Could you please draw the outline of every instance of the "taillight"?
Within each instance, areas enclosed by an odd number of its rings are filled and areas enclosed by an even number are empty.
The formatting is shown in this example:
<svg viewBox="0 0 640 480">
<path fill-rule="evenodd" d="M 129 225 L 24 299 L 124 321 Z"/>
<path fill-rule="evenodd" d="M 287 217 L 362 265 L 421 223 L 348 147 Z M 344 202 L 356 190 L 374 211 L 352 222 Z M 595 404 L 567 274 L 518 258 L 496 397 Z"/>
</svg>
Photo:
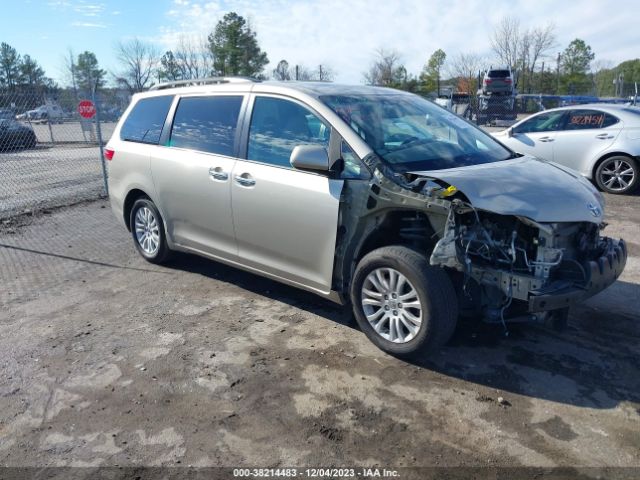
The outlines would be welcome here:
<svg viewBox="0 0 640 480">
<path fill-rule="evenodd" d="M 104 149 L 104 156 L 106 160 L 110 161 L 113 159 L 115 151 L 112 149 Z"/>
<path fill-rule="evenodd" d="M 504 80 L 506 83 L 510 83 L 513 81 L 509 78 L 505 78 Z"/>
<path fill-rule="evenodd" d="M 485 84 L 489 84 L 493 81 L 490 79 L 485 79 L 484 82 Z"/>
</svg>

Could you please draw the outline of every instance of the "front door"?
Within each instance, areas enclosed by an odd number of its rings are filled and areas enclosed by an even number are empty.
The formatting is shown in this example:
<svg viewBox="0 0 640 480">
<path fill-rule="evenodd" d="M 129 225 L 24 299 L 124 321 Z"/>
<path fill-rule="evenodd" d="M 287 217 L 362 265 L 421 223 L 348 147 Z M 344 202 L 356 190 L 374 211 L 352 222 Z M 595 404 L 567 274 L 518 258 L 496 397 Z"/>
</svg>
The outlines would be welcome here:
<svg viewBox="0 0 640 480">
<path fill-rule="evenodd" d="M 319 144 L 328 147 L 330 132 L 329 126 L 305 106 L 288 99 L 266 96 L 256 96 L 254 102 L 249 130 L 246 160 L 238 160 L 235 166 L 231 185 L 234 223 L 241 261 L 249 266 L 327 294 L 331 288 L 340 195 L 343 181 L 329 178 L 327 174 L 295 170 L 288 161 L 295 145 Z"/>
<path fill-rule="evenodd" d="M 514 150 L 519 153 L 528 154 L 541 159 L 549 161 L 554 161 L 554 143 L 556 138 L 557 130 L 561 127 L 565 112 L 563 111 L 556 111 L 554 112 L 546 112 L 535 115 L 513 128 L 512 132 L 512 136 L 507 143 Z"/>
</svg>

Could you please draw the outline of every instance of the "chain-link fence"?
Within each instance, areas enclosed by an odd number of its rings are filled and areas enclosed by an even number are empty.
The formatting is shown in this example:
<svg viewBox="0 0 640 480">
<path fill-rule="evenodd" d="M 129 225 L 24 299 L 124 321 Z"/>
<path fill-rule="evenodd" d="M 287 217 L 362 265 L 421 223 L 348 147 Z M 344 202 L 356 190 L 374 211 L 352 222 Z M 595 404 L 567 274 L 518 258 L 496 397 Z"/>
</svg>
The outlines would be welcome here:
<svg viewBox="0 0 640 480">
<path fill-rule="evenodd" d="M 82 200 L 93 199 L 105 194 L 105 180 L 99 139 L 104 144 L 110 137 L 118 118 L 110 118 L 108 108 L 104 112 L 104 120 L 100 120 L 101 109 L 97 101 L 79 99 L 74 108 L 71 104 L 65 108 L 49 95 L 38 92 L 0 92 L 0 220 L 37 210 L 72 204 Z M 83 116 L 79 113 L 78 105 L 84 105 Z"/>
</svg>

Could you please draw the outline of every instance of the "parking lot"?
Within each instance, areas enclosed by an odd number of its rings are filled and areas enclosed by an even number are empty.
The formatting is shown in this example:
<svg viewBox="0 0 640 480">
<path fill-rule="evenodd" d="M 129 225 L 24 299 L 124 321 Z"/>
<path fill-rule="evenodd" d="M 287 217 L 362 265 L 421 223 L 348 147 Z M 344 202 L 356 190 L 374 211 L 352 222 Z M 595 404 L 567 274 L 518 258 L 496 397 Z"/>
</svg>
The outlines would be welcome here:
<svg viewBox="0 0 640 480">
<path fill-rule="evenodd" d="M 13 220 L 0 226 L 0 361 L 3 381 L 0 385 L 0 463 L 5 466 L 309 466 L 445 466 L 628 467 L 640 465 L 640 325 L 640 196 L 608 197 L 608 234 L 629 240 L 630 259 L 621 280 L 571 313 L 569 331 L 560 334 L 535 325 L 513 327 L 505 339 L 500 328 L 473 323 L 460 324 L 452 342 L 431 358 L 411 365 L 381 353 L 357 330 L 348 312 L 312 295 L 197 257 L 180 254 L 167 268 L 150 265 L 139 257 L 126 230 L 116 222 L 106 201 L 100 200 Z"/>
</svg>

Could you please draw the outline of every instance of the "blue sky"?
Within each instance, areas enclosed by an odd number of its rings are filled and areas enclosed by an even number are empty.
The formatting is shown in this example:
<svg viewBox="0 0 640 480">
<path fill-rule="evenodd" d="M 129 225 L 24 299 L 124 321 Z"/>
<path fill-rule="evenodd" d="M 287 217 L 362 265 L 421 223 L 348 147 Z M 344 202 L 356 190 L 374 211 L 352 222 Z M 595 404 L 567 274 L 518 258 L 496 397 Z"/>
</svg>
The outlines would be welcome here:
<svg viewBox="0 0 640 480">
<path fill-rule="evenodd" d="M 321 63 L 332 67 L 337 74 L 336 80 L 349 83 L 359 83 L 377 48 L 395 49 L 400 53 L 409 72 L 417 74 L 428 57 L 437 48 L 443 48 L 450 59 L 461 52 L 478 54 L 492 61 L 489 38 L 494 26 L 505 16 L 518 17 L 523 28 L 542 26 L 550 22 L 555 24 L 558 43 L 553 56 L 576 37 L 586 40 L 594 50 L 597 62 L 614 65 L 623 60 L 640 57 L 640 45 L 637 22 L 640 17 L 640 1 L 579 0 L 561 2 L 554 0 L 494 0 L 488 1 L 454 0 L 229 0 L 223 2 L 205 0 L 3 0 L 0 40 L 9 43 L 22 54 L 30 54 L 43 66 L 50 77 L 64 83 L 63 58 L 70 47 L 77 54 L 85 50 L 94 51 L 103 68 L 113 72 L 118 68 L 113 47 L 118 41 L 138 37 L 156 44 L 163 50 L 172 48 L 181 34 L 201 38 L 212 30 L 224 13 L 233 10 L 249 19 L 257 32 L 260 43 L 272 62 L 269 72 L 281 58 L 286 58 L 290 64 L 301 63 L 313 68 Z"/>
</svg>

